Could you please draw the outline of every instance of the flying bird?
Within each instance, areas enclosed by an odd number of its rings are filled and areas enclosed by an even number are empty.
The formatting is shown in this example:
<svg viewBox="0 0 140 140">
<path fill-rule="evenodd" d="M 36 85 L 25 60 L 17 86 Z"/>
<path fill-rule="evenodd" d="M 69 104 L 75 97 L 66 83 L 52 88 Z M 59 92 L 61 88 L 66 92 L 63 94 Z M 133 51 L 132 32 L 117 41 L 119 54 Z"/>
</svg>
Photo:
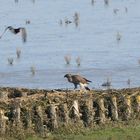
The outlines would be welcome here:
<svg viewBox="0 0 140 140">
<path fill-rule="evenodd" d="M 79 75 L 65 74 L 67 75 L 63 76 L 67 78 L 69 82 L 74 84 L 74 89 L 77 89 L 78 84 L 80 87 L 81 88 L 83 88 L 87 90 L 90 90 L 87 85 L 90 84 L 88 83 L 93 81 L 88 80 L 85 78 Z"/>
<path fill-rule="evenodd" d="M 24 27 L 14 28 L 11 26 L 7 26 L 9 27 L 6 27 L 4 31 L 0 37 L 1 39 L 2 37 L 5 33 L 7 30 L 11 31 L 11 33 L 15 34 L 15 35 L 19 33 L 21 33 L 22 41 L 25 43 L 27 40 L 27 33 L 25 28 Z"/>
</svg>

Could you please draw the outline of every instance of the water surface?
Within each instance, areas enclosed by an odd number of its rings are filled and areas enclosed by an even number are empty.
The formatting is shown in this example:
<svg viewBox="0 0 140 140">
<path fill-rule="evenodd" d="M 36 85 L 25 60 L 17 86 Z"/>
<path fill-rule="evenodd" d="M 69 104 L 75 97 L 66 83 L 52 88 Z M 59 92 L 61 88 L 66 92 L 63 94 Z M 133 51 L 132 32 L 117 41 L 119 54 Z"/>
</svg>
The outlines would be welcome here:
<svg viewBox="0 0 140 140">
<path fill-rule="evenodd" d="M 67 73 L 80 74 L 93 81 L 90 85 L 91 88 L 102 88 L 101 85 L 108 77 L 111 79 L 113 88 L 123 88 L 128 87 L 127 80 L 131 80 L 130 87 L 135 87 L 140 85 L 140 65 L 138 61 L 140 57 L 140 0 L 110 0 L 109 5 L 105 5 L 103 0 L 98 0 L 92 5 L 90 0 L 34 0 L 21 0 L 17 3 L 13 0 L 0 1 L 1 8 L 0 9 L 0 32 L 2 33 L 6 26 L 20 27 L 24 27 L 27 29 L 28 37 L 27 43 L 23 44 L 20 35 L 16 36 L 7 31 L 0 41 L 0 86 L 20 87 L 52 89 L 53 88 L 73 88 L 72 84 L 68 83 L 64 76 Z M 75 12 L 79 13 L 80 17 L 80 23 L 77 28 L 74 23 L 72 23 L 66 26 L 64 22 L 66 18 L 72 21 Z M 66 65 L 64 58 L 67 54 L 71 56 L 71 61 L 70 65 Z M 16 48 L 20 48 L 22 52 L 20 60 L 16 58 Z M 14 58 L 14 62 L 13 66 L 9 65 L 7 59 L 10 57 Z M 36 73 L 33 77 L 30 70 L 31 66 L 35 66 Z M 75 61 L 77 57 L 80 57 L 81 61 L 80 67 L 78 67 Z M 122 39 L 118 42 L 116 39 L 117 32 L 121 33 Z M 31 24 L 25 24 L 26 20 L 30 20 Z M 119 9 L 116 15 L 113 11 L 115 9 Z M 60 18 L 63 22 L 62 26 L 59 24 Z"/>
</svg>

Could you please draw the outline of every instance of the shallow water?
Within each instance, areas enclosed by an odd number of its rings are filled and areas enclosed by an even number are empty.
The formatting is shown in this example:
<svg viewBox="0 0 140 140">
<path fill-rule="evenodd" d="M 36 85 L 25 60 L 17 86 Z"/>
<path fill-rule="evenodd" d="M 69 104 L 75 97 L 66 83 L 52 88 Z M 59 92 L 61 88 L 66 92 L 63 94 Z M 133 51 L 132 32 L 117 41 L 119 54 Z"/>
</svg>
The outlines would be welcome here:
<svg viewBox="0 0 140 140">
<path fill-rule="evenodd" d="M 135 87 L 140 85 L 140 65 L 138 61 L 140 57 L 140 2 L 139 0 L 110 0 L 109 5 L 105 5 L 103 0 L 98 0 L 92 5 L 90 0 L 73 0 L 69 1 L 63 0 L 34 0 L 21 0 L 17 3 L 13 0 L 7 0 L 5 1 L 1 1 L 0 16 L 0 33 L 4 31 L 5 27 L 10 25 L 14 27 L 24 27 L 27 29 L 28 37 L 27 43 L 23 44 L 20 35 L 14 35 L 7 31 L 1 39 L 0 42 L 0 86 L 22 87 L 35 88 L 43 88 L 47 89 L 58 88 L 73 88 L 72 84 L 68 83 L 64 76 L 67 73 L 80 74 L 93 81 L 90 85 L 91 88 L 102 88 L 101 85 L 107 78 L 111 79 L 113 88 Z M 72 23 L 66 26 L 64 22 L 66 18 L 72 21 L 75 12 L 80 13 L 80 22 L 77 28 L 74 23 Z M 66 65 L 64 58 L 67 54 L 71 56 L 71 61 L 70 65 Z M 21 48 L 21 59 L 16 59 L 16 49 Z M 14 62 L 13 66 L 9 65 L 7 59 L 10 57 L 14 58 Z M 120 32 L 122 37 L 119 43 L 116 39 L 117 32 Z M 77 57 L 80 57 L 81 61 L 80 67 L 78 67 L 75 61 Z M 36 69 L 36 73 L 33 77 L 30 69 L 33 65 Z M 120 10 L 116 14 L 112 11 L 116 8 Z M 25 24 L 26 20 L 30 20 L 31 24 Z M 131 81 L 130 85 L 127 85 L 127 80 L 130 79 Z M 63 25 L 59 24 L 60 19 L 63 20 Z M 128 12 L 124 11 L 127 6 Z"/>
</svg>

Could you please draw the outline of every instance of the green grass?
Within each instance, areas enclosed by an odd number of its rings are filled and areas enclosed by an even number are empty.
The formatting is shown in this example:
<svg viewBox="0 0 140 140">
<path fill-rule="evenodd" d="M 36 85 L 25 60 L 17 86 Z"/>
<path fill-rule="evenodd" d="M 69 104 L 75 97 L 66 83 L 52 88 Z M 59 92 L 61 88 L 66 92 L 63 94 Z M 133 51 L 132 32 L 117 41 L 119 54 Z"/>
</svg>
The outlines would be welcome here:
<svg viewBox="0 0 140 140">
<path fill-rule="evenodd" d="M 136 125 L 138 126 L 130 126 L 124 127 L 120 128 L 122 127 L 118 127 L 110 128 L 112 127 L 106 128 L 108 127 L 104 128 L 100 129 L 102 130 L 96 129 L 98 130 L 84 129 L 86 130 L 82 132 L 77 134 L 76 133 L 74 134 L 67 134 L 65 135 L 64 133 L 60 134 L 52 134 L 48 135 L 48 137 L 44 139 L 49 140 L 140 140 L 140 125 Z M 31 137 L 26 140 L 44 140 L 38 137 L 32 137 L 31 139 Z"/>
<path fill-rule="evenodd" d="M 131 128 L 113 128 L 111 129 L 99 130 L 88 132 L 82 135 L 82 134 L 77 135 L 73 135 L 63 136 L 62 135 L 54 137 L 55 138 L 57 139 L 55 140 L 140 140 L 140 127 L 139 129 Z"/>
</svg>

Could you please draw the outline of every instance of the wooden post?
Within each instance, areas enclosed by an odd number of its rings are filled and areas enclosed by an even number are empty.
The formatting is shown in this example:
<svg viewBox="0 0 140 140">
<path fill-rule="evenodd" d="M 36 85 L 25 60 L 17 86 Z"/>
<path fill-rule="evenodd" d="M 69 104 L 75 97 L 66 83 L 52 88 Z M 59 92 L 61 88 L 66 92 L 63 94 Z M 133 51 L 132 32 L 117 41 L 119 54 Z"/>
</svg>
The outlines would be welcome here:
<svg viewBox="0 0 140 140">
<path fill-rule="evenodd" d="M 21 106 L 20 101 L 16 101 L 16 99 L 13 105 L 14 105 L 14 110 L 13 111 L 15 124 L 19 124 L 20 123 L 20 119 L 21 113 L 20 115 L 21 111 L 20 106 Z"/>
<path fill-rule="evenodd" d="M 63 119 L 60 119 L 64 121 L 62 122 L 65 122 L 67 124 L 69 120 L 68 111 L 67 104 L 65 103 L 63 104 L 61 104 L 60 107 L 61 115 L 59 116 Z"/>
<path fill-rule="evenodd" d="M 43 121 L 43 117 L 42 108 L 43 107 L 39 106 L 36 108 L 37 113 L 41 120 L 42 121 Z"/>
<path fill-rule="evenodd" d="M 137 112 L 140 113 L 140 95 L 136 96 L 137 108 Z"/>
<path fill-rule="evenodd" d="M 79 120 L 81 115 L 79 111 L 78 100 L 74 100 L 73 102 L 72 109 L 72 115 L 74 119 Z"/>
<path fill-rule="evenodd" d="M 81 106 L 82 114 L 82 120 L 84 121 L 84 125 L 87 126 L 92 126 L 94 117 L 93 104 L 93 100 L 92 99 L 89 99 L 85 100 L 83 105 Z"/>
<path fill-rule="evenodd" d="M 99 114 L 100 122 L 104 124 L 106 120 L 105 114 L 106 110 L 106 109 L 104 105 L 104 98 L 99 98 L 98 100 L 99 110 Z"/>
<path fill-rule="evenodd" d="M 124 99 L 126 106 L 126 115 L 125 113 L 126 120 L 129 120 L 131 117 L 132 110 L 131 105 L 131 97 L 130 96 L 126 96 L 126 98 Z"/>
<path fill-rule="evenodd" d="M 4 111 L 2 110 L 0 110 L 0 134 L 4 135 L 6 130 L 6 122 L 8 119 L 9 118 L 4 115 Z"/>
<path fill-rule="evenodd" d="M 37 118 L 36 119 L 37 123 L 36 121 L 37 131 L 43 136 L 44 135 L 44 131 L 43 120 L 43 115 L 42 111 L 43 113 L 42 108 L 41 106 L 37 106 L 36 108 Z"/>
<path fill-rule="evenodd" d="M 111 115 L 112 120 L 117 121 L 118 119 L 118 111 L 117 102 L 117 98 L 114 96 L 112 96 L 111 99 L 111 111 L 112 117 Z"/>
<path fill-rule="evenodd" d="M 25 121 L 26 125 L 24 125 L 28 128 L 31 128 L 32 124 L 31 115 L 31 109 L 30 108 L 26 108 L 25 117 Z"/>
<path fill-rule="evenodd" d="M 50 113 L 49 111 L 50 115 L 51 126 L 51 130 L 53 130 L 59 127 L 58 126 L 58 125 L 56 111 L 56 106 L 53 104 L 51 104 L 50 107 Z"/>
</svg>

